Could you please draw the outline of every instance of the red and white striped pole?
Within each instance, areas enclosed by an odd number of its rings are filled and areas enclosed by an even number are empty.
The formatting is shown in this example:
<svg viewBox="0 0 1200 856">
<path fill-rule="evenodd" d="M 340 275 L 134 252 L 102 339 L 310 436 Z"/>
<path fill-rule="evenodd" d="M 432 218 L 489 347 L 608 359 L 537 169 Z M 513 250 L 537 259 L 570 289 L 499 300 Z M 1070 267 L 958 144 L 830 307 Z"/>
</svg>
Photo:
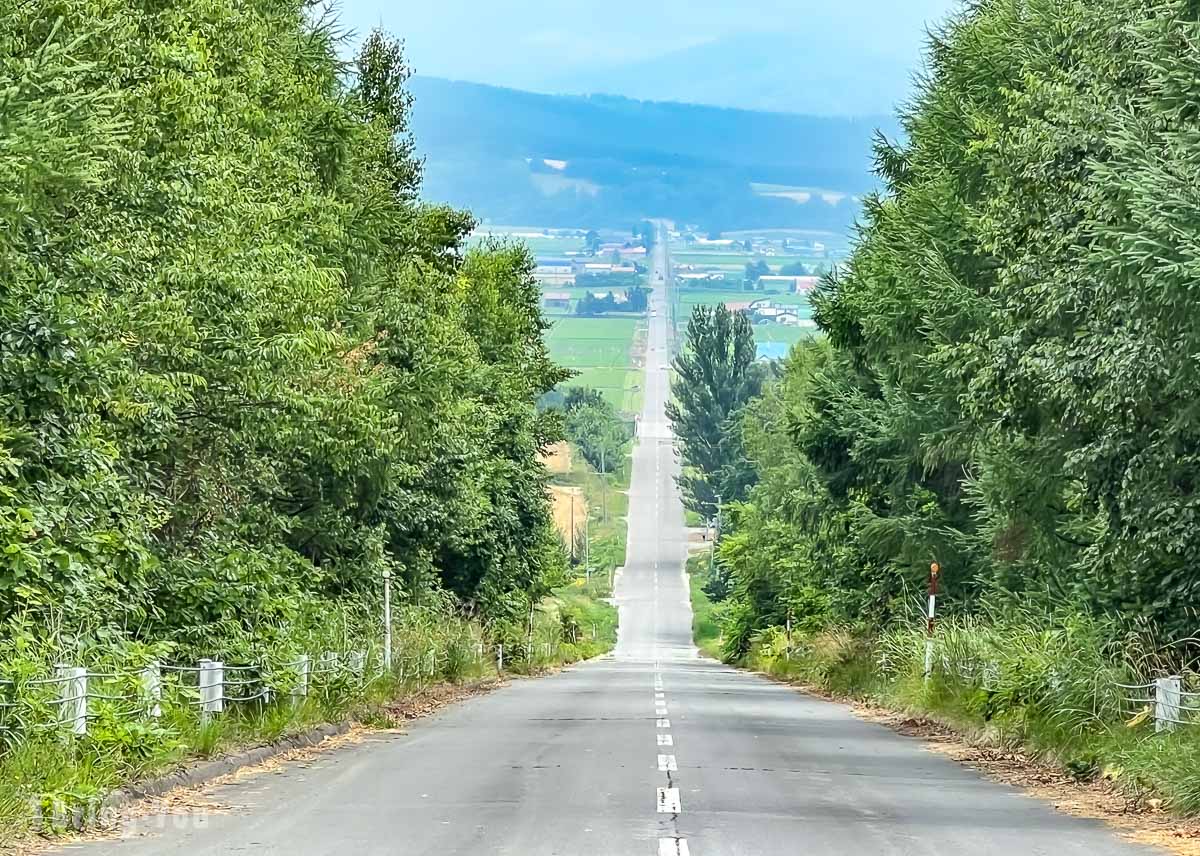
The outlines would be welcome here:
<svg viewBox="0 0 1200 856">
<path fill-rule="evenodd" d="M 940 567 L 938 562 L 931 563 L 928 587 L 927 630 L 925 649 L 924 668 L 925 681 L 929 681 L 933 668 L 935 623 L 936 617 L 936 601 L 939 590 L 939 583 Z"/>
</svg>

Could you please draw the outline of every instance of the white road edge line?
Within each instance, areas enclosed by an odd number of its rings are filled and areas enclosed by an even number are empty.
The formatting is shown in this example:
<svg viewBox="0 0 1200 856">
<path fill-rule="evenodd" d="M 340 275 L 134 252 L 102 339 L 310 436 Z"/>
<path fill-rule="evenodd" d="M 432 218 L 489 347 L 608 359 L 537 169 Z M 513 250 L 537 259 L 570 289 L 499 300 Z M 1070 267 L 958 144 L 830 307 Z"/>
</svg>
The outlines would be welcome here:
<svg viewBox="0 0 1200 856">
<path fill-rule="evenodd" d="M 670 788 L 660 787 L 656 789 L 657 793 L 657 811 L 660 813 L 666 813 L 677 814 L 681 812 L 680 792 L 678 788 Z"/>
</svg>

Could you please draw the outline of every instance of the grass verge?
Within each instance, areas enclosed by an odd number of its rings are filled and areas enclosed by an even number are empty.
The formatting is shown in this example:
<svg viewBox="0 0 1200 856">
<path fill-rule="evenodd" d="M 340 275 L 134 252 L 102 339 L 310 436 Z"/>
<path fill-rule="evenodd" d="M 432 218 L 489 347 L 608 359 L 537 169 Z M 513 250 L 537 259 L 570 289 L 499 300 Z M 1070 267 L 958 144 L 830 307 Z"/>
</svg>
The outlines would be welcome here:
<svg viewBox="0 0 1200 856">
<path fill-rule="evenodd" d="M 709 578 L 709 557 L 706 552 L 688 557 L 687 567 L 693 616 L 693 636 L 695 644 L 702 654 L 717 659 L 721 659 L 721 638 L 718 611 L 718 607 L 704 590 Z"/>
<path fill-rule="evenodd" d="M 873 637 L 839 627 L 788 637 L 781 627 L 758 632 L 743 665 L 841 697 L 861 700 L 909 715 L 927 717 L 976 741 L 1020 752 L 1063 770 L 1078 780 L 1096 782 L 1118 789 L 1131 803 L 1160 807 L 1186 818 L 1200 815 L 1200 722 L 1166 733 L 1156 733 L 1152 706 L 1118 685 L 1143 684 L 1153 665 L 1145 655 L 1130 657 L 1129 643 L 1096 618 L 1070 613 L 1047 616 L 1023 615 L 999 624 L 975 620 L 945 622 L 939 629 L 933 675 L 924 679 L 924 634 L 918 629 L 894 629 Z M 1185 686 L 1195 687 L 1196 675 L 1185 675 Z"/>
<path fill-rule="evenodd" d="M 102 802 L 110 792 L 135 782 L 173 772 L 188 763 L 237 752 L 303 733 L 325 723 L 356 722 L 369 727 L 392 727 L 388 710 L 435 687 L 472 682 L 496 674 L 495 649 L 478 624 L 455 614 L 440 614 L 412 622 L 402 610 L 396 619 L 394 669 L 363 681 L 344 672 L 324 674 L 315 672 L 306 697 L 293 697 L 287 687 L 278 688 L 272 699 L 226 704 L 226 711 L 205 720 L 198 714 L 196 687 L 179 678 L 165 679 L 162 717 L 156 720 L 126 709 L 129 704 L 104 700 L 106 695 L 134 687 L 111 686 L 89 689 L 88 734 L 77 737 L 54 725 L 54 709 L 48 700 L 9 692 L 5 699 L 19 699 L 19 711 L 47 728 L 24 728 L 19 740 L 13 731 L 0 730 L 0 790 L 0 843 L 85 829 L 99 819 Z M 610 651 L 616 639 L 616 611 L 605 601 L 607 578 L 598 577 L 590 584 L 581 579 L 555 590 L 534 609 L 530 626 L 509 629 L 504 646 L 505 673 L 532 674 Z M 380 671 L 377 651 L 371 673 Z M 124 668 L 112 663 L 97 670 Z M 34 679 L 29 692 L 40 687 Z"/>
</svg>

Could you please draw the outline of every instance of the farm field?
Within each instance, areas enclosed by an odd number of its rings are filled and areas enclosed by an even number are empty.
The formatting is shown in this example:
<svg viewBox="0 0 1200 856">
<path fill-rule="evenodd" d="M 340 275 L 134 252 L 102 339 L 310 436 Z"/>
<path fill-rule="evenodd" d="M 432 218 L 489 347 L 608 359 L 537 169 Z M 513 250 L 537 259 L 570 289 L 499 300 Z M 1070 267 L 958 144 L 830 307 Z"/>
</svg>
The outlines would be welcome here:
<svg viewBox="0 0 1200 856">
<path fill-rule="evenodd" d="M 581 318 L 572 316 L 548 316 L 552 322 L 547 338 L 551 356 L 557 363 L 576 370 L 577 374 L 562 386 L 583 386 L 597 389 L 617 408 L 627 413 L 635 413 L 641 398 L 642 370 L 633 365 L 632 354 L 641 319 L 636 317 Z"/>
<path fill-rule="evenodd" d="M 583 318 L 558 316 L 546 335 L 552 356 L 559 364 L 574 368 L 622 368 L 630 365 L 630 352 L 634 333 L 639 323 L 637 318 Z"/>
<path fill-rule="evenodd" d="M 744 303 L 762 299 L 768 299 L 777 304 L 785 306 L 807 307 L 809 303 L 807 296 L 793 293 L 780 294 L 734 290 L 705 289 L 678 289 L 676 293 L 681 312 L 690 312 L 694 305 L 714 305 L 720 303 Z"/>
<path fill-rule="evenodd" d="M 507 226 L 491 225 L 479 227 L 469 240 L 472 246 L 482 243 L 489 237 L 523 242 L 535 256 L 555 256 L 570 252 L 578 252 L 583 250 L 585 239 L 581 236 L 553 236 L 543 234 L 544 230 L 540 227 Z"/>
<path fill-rule="evenodd" d="M 811 308 L 807 296 L 798 294 L 765 294 L 761 292 L 754 292 L 708 289 L 681 289 L 675 292 L 678 302 L 676 314 L 681 333 L 685 326 L 687 317 L 696 305 L 714 305 L 718 303 L 743 303 L 766 298 L 779 305 L 796 307 L 803 318 L 811 318 Z M 814 334 L 813 328 L 792 327 L 779 324 L 755 324 L 753 328 L 756 342 L 782 342 L 790 345 Z"/>
<path fill-rule="evenodd" d="M 746 263 L 762 259 L 775 270 L 785 265 L 797 262 L 810 263 L 821 260 L 812 255 L 764 255 L 760 254 L 693 251 L 680 250 L 671 252 L 672 261 L 677 264 L 710 265 L 743 269 Z"/>
</svg>

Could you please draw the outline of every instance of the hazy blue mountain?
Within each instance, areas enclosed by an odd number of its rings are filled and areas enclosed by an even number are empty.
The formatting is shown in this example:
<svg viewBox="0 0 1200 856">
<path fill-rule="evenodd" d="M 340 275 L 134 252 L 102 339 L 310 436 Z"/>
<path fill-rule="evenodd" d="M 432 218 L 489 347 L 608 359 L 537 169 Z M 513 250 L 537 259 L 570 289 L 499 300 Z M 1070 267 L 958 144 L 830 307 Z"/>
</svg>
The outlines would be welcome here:
<svg viewBox="0 0 1200 856">
<path fill-rule="evenodd" d="M 714 229 L 781 227 L 845 229 L 859 210 L 855 197 L 871 189 L 872 136 L 877 126 L 894 135 L 895 125 L 889 117 L 831 118 L 635 100 L 609 96 L 555 96 L 419 76 L 410 82 L 416 100 L 412 125 L 419 149 L 427 157 L 425 192 L 430 199 L 468 207 L 491 222 L 548 226 L 623 225 L 644 216 L 661 216 Z"/>
<path fill-rule="evenodd" d="M 630 97 L 828 116 L 887 115 L 910 96 L 914 72 L 914 57 L 866 43 L 852 45 L 789 33 L 763 34 L 738 34 L 643 61 L 592 68 L 550 78 L 549 88 L 564 92 L 615 92 Z"/>
</svg>

